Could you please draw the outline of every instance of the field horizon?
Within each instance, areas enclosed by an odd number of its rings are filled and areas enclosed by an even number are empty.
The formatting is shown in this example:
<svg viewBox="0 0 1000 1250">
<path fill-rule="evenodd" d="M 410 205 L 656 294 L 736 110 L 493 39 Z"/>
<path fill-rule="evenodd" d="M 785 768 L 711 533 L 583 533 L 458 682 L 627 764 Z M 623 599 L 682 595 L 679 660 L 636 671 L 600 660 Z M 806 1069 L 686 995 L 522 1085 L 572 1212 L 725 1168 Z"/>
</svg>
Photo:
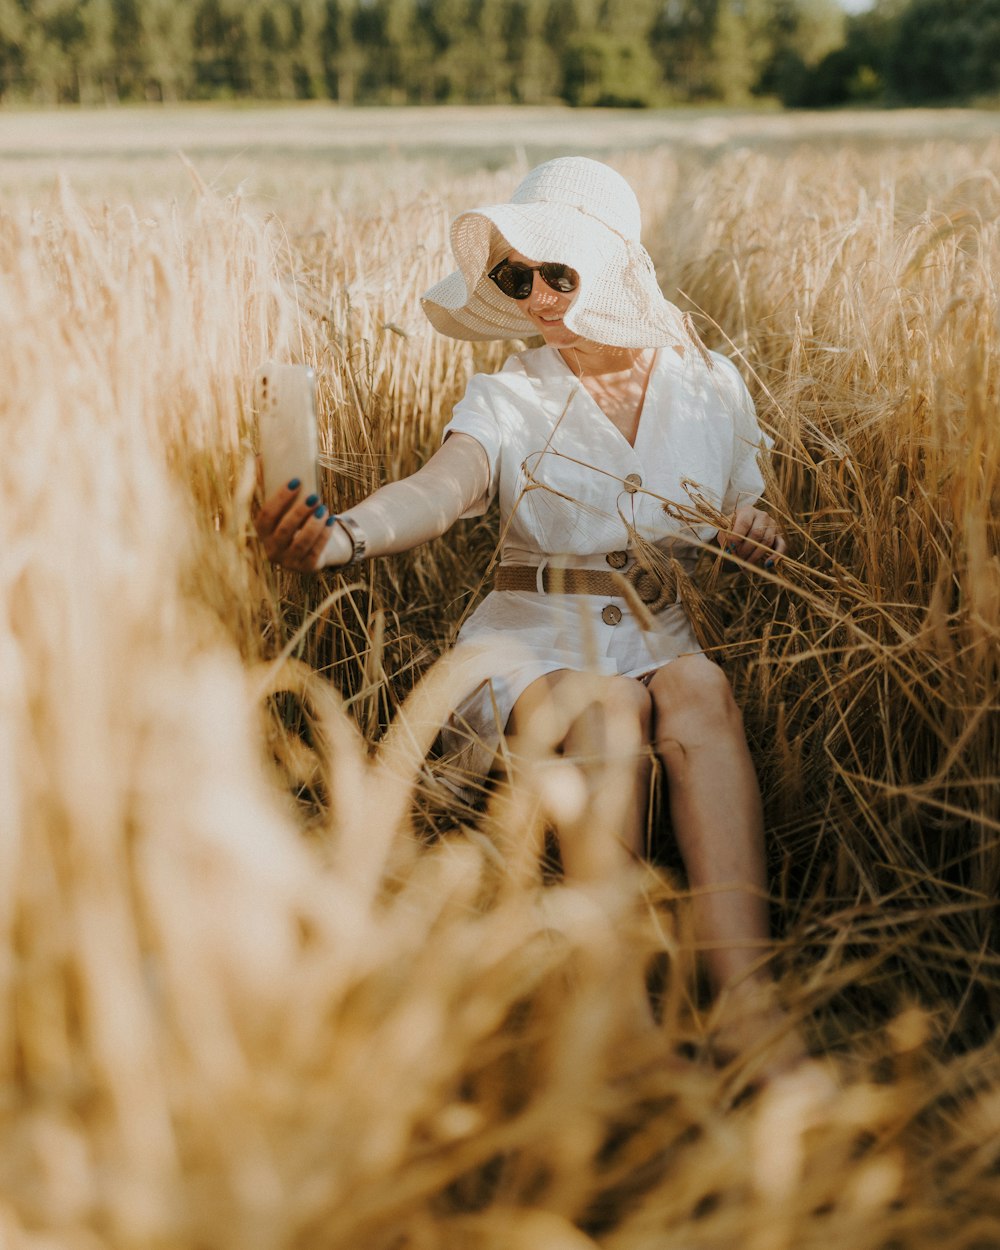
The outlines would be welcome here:
<svg viewBox="0 0 1000 1250">
<path fill-rule="evenodd" d="M 239 192 L 278 205 L 289 182 L 314 195 L 353 167 L 366 168 L 381 155 L 395 160 L 440 163 L 436 176 L 519 165 L 526 167 L 565 152 L 604 156 L 663 145 L 717 154 L 742 145 L 786 150 L 813 142 L 893 145 L 940 141 L 983 142 L 1000 134 L 1000 111 L 961 109 L 837 110 L 821 112 L 682 107 L 652 110 L 571 109 L 567 107 L 431 106 L 350 108 L 322 103 L 235 106 L 209 103 L 176 105 L 118 105 L 106 108 L 0 109 L 0 185 L 8 195 L 42 190 L 58 173 L 68 177 L 81 195 L 116 186 L 137 194 L 187 194 L 191 185 L 180 156 L 190 159 L 202 180 L 220 194 Z"/>
</svg>

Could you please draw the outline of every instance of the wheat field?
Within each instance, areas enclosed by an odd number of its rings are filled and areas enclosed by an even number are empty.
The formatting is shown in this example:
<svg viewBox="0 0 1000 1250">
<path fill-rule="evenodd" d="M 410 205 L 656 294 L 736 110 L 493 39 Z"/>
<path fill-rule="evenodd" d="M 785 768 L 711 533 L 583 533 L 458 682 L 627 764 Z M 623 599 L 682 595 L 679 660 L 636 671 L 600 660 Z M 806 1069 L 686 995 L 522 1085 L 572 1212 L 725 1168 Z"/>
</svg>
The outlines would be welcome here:
<svg viewBox="0 0 1000 1250">
<path fill-rule="evenodd" d="M 353 161 L 308 195 L 292 181 L 265 197 L 220 192 L 178 161 L 184 192 L 62 177 L 6 196 L 0 216 L 0 314 L 5 363 L 0 464 L 0 1055 L 0 1226 L 5 1246 L 35 1250 L 117 1248 L 411 1250 L 991 1250 L 1000 1244 L 1000 960 L 995 919 L 1000 870 L 1000 422 L 1000 141 L 989 134 L 767 142 L 733 126 L 732 142 L 619 144 L 609 158 L 635 185 L 665 291 L 692 311 L 708 344 L 737 355 L 776 446 L 767 497 L 792 536 L 792 556 L 773 575 L 728 573 L 706 555 L 692 611 L 739 694 L 764 791 L 781 1000 L 837 1077 L 836 1097 L 805 1081 L 753 1086 L 765 1050 L 719 1061 L 670 832 L 655 828 L 638 882 L 589 898 L 541 869 L 530 849 L 560 822 L 560 792 L 549 781 L 457 799 L 435 745 L 437 728 L 478 673 L 448 662 L 453 631 L 484 585 L 498 535 L 487 517 L 409 554 L 310 579 L 269 568 L 254 538 L 253 369 L 268 356 L 316 365 L 326 500 L 339 507 L 426 460 L 471 370 L 496 368 L 508 347 L 463 345 L 433 337 L 417 296 L 448 269 L 447 222 L 456 209 L 506 198 L 523 171 L 523 151 L 493 170 L 419 154 Z M 644 968 L 658 1012 L 654 1031 L 630 1024 L 627 984 Z"/>
</svg>

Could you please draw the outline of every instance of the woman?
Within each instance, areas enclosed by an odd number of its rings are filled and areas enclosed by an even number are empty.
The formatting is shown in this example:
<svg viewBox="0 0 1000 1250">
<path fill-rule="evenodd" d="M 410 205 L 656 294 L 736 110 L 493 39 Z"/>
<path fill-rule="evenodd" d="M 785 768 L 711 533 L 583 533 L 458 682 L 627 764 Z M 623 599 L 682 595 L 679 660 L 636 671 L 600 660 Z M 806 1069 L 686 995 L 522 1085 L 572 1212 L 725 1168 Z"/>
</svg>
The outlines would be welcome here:
<svg viewBox="0 0 1000 1250">
<path fill-rule="evenodd" d="M 756 458 L 764 443 L 746 387 L 728 360 L 704 350 L 677 309 L 663 297 L 639 236 L 639 206 L 628 184 L 606 165 L 573 156 L 547 162 L 526 176 L 509 203 L 465 212 L 452 223 L 451 240 L 459 269 L 424 295 L 423 309 L 439 332 L 464 340 L 541 336 L 544 345 L 512 356 L 496 375 L 474 375 L 444 434 L 442 446 L 418 473 L 382 489 L 336 518 L 313 496 L 303 499 L 295 482 L 266 501 L 255 521 L 268 556 L 288 568 L 307 571 L 402 551 L 442 534 L 460 517 L 481 514 L 498 494 L 501 514 L 501 560 L 494 588 L 461 629 L 458 644 L 495 648 L 496 677 L 460 708 L 449 732 L 465 743 L 468 766 L 488 772 L 501 737 L 543 732 L 589 776 L 610 755 L 623 762 L 628 808 L 620 830 L 593 818 L 601 795 L 592 793 L 573 829 L 561 831 L 565 873 L 581 881 L 598 881 L 641 848 L 651 746 L 665 769 L 672 823 L 696 902 L 696 922 L 713 986 L 740 1000 L 767 984 L 768 925 L 761 800 L 739 713 L 723 671 L 701 652 L 677 592 L 677 577 L 692 568 L 700 545 L 715 541 L 749 565 L 769 565 L 787 549 L 775 521 L 755 505 L 764 483 Z"/>
</svg>

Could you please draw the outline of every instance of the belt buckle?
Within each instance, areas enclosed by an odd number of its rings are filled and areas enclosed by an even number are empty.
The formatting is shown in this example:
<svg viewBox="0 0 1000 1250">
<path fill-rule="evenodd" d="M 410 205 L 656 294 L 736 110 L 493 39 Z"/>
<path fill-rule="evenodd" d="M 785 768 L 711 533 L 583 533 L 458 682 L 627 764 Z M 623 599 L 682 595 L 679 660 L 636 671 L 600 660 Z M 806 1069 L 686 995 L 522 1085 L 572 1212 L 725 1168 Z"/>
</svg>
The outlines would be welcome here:
<svg viewBox="0 0 1000 1250">
<path fill-rule="evenodd" d="M 671 577 L 663 581 L 651 571 L 637 562 L 625 573 L 626 579 L 631 583 L 640 600 L 653 615 L 658 614 L 668 605 L 676 601 L 676 588 Z"/>
</svg>

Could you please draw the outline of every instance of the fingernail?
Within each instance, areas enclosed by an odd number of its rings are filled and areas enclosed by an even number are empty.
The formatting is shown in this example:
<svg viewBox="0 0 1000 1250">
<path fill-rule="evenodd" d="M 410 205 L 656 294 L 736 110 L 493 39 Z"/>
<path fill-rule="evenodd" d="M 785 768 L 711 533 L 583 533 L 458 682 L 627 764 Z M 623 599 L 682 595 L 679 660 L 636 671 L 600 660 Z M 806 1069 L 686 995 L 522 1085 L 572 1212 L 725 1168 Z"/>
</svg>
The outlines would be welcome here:
<svg viewBox="0 0 1000 1250">
<path fill-rule="evenodd" d="M 292 490 L 296 490 L 300 485 L 300 479 L 294 478 L 289 481 L 287 485 L 287 489 Z"/>
<path fill-rule="evenodd" d="M 314 517 L 318 519 L 325 515 L 326 511 L 325 505 L 320 505 L 314 512 Z"/>
<path fill-rule="evenodd" d="M 311 507 L 318 503 L 318 496 L 315 494 L 311 494 L 305 501 L 306 507 Z"/>
<path fill-rule="evenodd" d="M 764 564 L 765 569 L 771 569 L 774 567 L 775 563 L 774 559 L 767 559 Z"/>
<path fill-rule="evenodd" d="M 331 514 L 328 518 L 326 522 L 326 526 L 329 527 L 333 525 L 336 521 L 336 517 Z"/>
<path fill-rule="evenodd" d="M 734 554 L 736 550 L 734 544 L 728 544 L 725 548 L 725 552 L 728 554 Z"/>
</svg>

